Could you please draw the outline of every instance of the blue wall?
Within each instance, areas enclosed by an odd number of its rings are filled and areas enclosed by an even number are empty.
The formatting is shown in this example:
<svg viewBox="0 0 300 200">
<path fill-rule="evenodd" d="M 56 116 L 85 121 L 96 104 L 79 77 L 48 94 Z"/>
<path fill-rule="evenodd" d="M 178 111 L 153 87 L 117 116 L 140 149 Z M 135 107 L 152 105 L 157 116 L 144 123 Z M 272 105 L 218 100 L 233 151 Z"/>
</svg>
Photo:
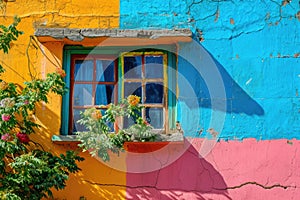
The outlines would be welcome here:
<svg viewBox="0 0 300 200">
<path fill-rule="evenodd" d="M 186 136 L 198 137 L 209 136 L 206 130 L 212 128 L 220 133 L 220 139 L 238 139 L 251 138 L 264 139 L 287 138 L 300 138 L 300 13 L 300 5 L 297 0 L 287 4 L 282 1 L 224 1 L 212 1 L 208 0 L 196 1 L 170 1 L 121 0 L 120 9 L 120 28 L 128 29 L 190 28 L 194 34 L 193 42 L 180 44 L 178 62 L 179 86 L 178 119 L 182 124 Z M 197 133 L 203 129 L 202 134 Z"/>
</svg>

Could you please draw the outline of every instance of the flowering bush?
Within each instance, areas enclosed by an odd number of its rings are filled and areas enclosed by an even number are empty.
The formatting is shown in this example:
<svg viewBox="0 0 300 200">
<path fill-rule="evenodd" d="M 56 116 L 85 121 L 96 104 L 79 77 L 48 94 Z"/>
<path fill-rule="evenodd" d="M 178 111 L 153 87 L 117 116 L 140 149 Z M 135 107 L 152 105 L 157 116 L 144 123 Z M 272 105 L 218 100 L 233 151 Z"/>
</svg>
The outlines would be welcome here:
<svg viewBox="0 0 300 200">
<path fill-rule="evenodd" d="M 81 142 L 80 146 L 84 148 L 84 150 L 89 150 L 93 156 L 97 155 L 105 161 L 109 161 L 109 151 L 116 153 L 123 149 L 124 142 L 131 141 L 138 141 L 142 142 L 149 141 L 154 141 L 156 136 L 151 125 L 140 116 L 141 111 L 143 107 L 139 105 L 140 97 L 134 95 L 130 95 L 127 99 L 123 99 L 116 105 L 110 104 L 102 116 L 102 114 L 100 110 L 106 107 L 104 106 L 99 106 L 99 108 L 93 108 L 87 109 L 81 114 L 82 118 L 78 122 L 86 127 L 86 131 L 82 132 L 77 132 L 77 137 Z M 134 124 L 126 128 L 122 127 L 122 123 L 120 123 L 120 120 L 124 120 L 125 118 L 134 120 Z"/>
<path fill-rule="evenodd" d="M 25 87 L 12 83 L 8 83 L 0 78 L 0 138 L 0 199 L 29 200 L 37 200 L 48 196 L 52 196 L 51 188 L 60 189 L 64 189 L 69 173 L 73 173 L 79 170 L 76 161 L 84 160 L 73 152 L 69 151 L 64 155 L 56 156 L 49 152 L 43 150 L 43 147 L 30 139 L 30 134 L 34 133 L 39 126 L 34 119 L 35 105 L 42 101 L 48 103 L 47 95 L 51 92 L 61 95 L 65 93 L 65 84 L 63 80 L 64 73 L 62 69 L 58 69 L 58 72 L 48 74 L 45 79 L 37 79 L 24 83 Z M 16 19 L 14 23 L 7 27 L 0 25 L 0 48 L 4 53 L 8 53 L 11 41 L 16 39 L 22 33 L 16 29 L 19 19 Z M 4 72 L 4 68 L 0 67 L 0 75 Z"/>
</svg>

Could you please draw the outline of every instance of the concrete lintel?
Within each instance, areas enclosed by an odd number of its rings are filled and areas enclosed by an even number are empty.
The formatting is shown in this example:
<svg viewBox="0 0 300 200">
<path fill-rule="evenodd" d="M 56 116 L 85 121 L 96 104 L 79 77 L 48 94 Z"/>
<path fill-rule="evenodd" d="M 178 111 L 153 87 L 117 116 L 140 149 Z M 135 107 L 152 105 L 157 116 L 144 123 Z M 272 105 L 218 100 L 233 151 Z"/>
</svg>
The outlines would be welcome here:
<svg viewBox="0 0 300 200">
<path fill-rule="evenodd" d="M 37 28 L 35 32 L 35 36 L 40 37 L 51 37 L 55 39 L 62 39 L 66 38 L 73 41 L 81 41 L 85 38 L 96 38 L 100 37 L 119 38 L 131 38 L 152 39 L 156 39 L 162 37 L 192 37 L 192 32 L 188 29 L 167 29 L 149 30 L 121 29 L 100 29 L 86 28 L 82 29 L 72 28 Z"/>
</svg>

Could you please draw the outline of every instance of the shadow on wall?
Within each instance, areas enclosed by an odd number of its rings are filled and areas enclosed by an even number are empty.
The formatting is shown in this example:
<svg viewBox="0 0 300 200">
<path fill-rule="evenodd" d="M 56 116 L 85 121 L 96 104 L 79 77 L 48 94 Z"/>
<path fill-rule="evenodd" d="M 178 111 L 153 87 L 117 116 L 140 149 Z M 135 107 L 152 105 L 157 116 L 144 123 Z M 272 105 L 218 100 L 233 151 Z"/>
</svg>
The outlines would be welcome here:
<svg viewBox="0 0 300 200">
<path fill-rule="evenodd" d="M 178 57 L 178 70 L 179 76 L 178 80 L 179 88 L 179 101 L 184 102 L 190 108 L 200 107 L 213 109 L 229 113 L 243 113 L 249 115 L 264 115 L 264 109 L 240 87 L 226 70 L 203 46 L 197 42 L 193 42 L 189 44 L 183 44 Z M 186 89 L 187 83 L 191 89 Z"/>
<path fill-rule="evenodd" d="M 153 159 L 160 160 L 161 167 L 151 172 L 143 173 L 128 173 L 126 178 L 127 182 L 126 195 L 126 199 L 162 200 L 193 199 L 203 200 L 208 198 L 227 199 L 231 199 L 228 195 L 227 186 L 221 174 L 209 163 L 203 158 L 199 154 L 195 147 L 185 140 L 185 143 L 179 151 L 178 146 L 174 147 L 171 145 L 179 145 L 177 144 L 169 144 L 165 150 L 160 152 L 159 155 L 155 156 L 156 152 L 152 152 Z M 127 167 L 129 170 L 133 168 L 145 166 L 145 169 L 149 163 L 155 165 L 156 164 L 148 159 L 141 160 L 143 159 L 141 158 L 138 163 L 135 156 L 127 156 Z M 174 152 L 175 149 L 183 154 L 180 157 L 169 165 L 165 165 L 165 161 L 172 158 L 171 157 Z M 161 159 L 166 157 L 169 159 Z"/>
</svg>

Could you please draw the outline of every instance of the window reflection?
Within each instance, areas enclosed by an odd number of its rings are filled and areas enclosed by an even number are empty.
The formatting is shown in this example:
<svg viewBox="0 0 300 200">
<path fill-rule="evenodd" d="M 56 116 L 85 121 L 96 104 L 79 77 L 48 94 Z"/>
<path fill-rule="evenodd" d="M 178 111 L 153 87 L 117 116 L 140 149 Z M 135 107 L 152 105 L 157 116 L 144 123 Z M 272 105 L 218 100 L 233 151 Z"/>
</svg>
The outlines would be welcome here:
<svg viewBox="0 0 300 200">
<path fill-rule="evenodd" d="M 140 56 L 125 56 L 124 59 L 124 78 L 126 79 L 133 78 L 141 78 L 142 74 L 142 57 Z"/>
<path fill-rule="evenodd" d="M 163 112 L 163 108 L 148 108 L 150 107 L 146 108 L 146 118 L 147 122 L 151 124 L 155 129 L 162 129 L 163 127 L 163 122 L 164 120 L 163 115 L 164 117 Z"/>
<path fill-rule="evenodd" d="M 82 131 L 87 131 L 87 129 L 82 125 L 76 122 L 80 119 L 81 119 L 81 117 L 80 113 L 85 111 L 83 110 L 85 109 L 73 109 L 73 132 Z"/>
<path fill-rule="evenodd" d="M 146 86 L 146 103 L 163 103 L 163 93 L 164 95 L 163 88 L 163 83 L 147 83 Z"/>
<path fill-rule="evenodd" d="M 125 82 L 124 85 L 124 96 L 127 97 L 130 95 L 135 95 L 141 97 L 142 97 L 142 86 L 141 82 Z M 142 98 L 141 99 L 142 101 Z"/>
<path fill-rule="evenodd" d="M 159 55 L 160 56 L 145 56 L 145 78 L 163 78 L 163 56 Z"/>
<path fill-rule="evenodd" d="M 74 106 L 81 106 L 88 105 L 92 105 L 92 85 L 88 84 L 76 84 L 74 85 L 74 89 L 73 100 Z"/>
</svg>

